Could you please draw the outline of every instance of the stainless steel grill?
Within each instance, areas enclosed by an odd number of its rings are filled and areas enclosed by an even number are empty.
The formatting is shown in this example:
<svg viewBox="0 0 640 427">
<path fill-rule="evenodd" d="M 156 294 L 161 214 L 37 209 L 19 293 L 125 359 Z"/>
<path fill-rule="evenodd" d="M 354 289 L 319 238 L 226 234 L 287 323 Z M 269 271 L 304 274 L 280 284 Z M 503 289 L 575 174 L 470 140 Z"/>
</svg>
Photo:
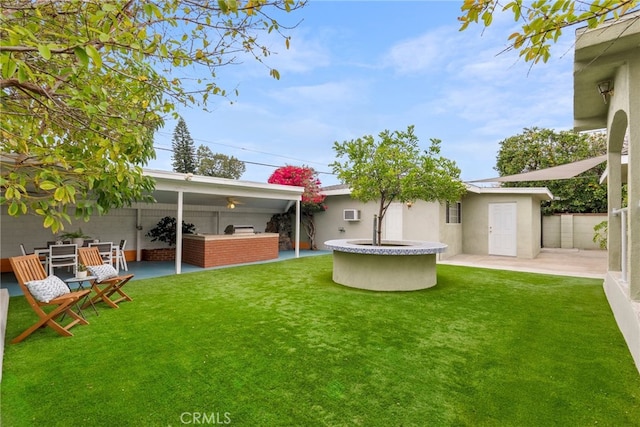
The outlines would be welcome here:
<svg viewBox="0 0 640 427">
<path fill-rule="evenodd" d="M 229 225 L 225 228 L 224 233 L 228 235 L 243 234 L 255 234 L 254 226 L 250 225 Z"/>
</svg>

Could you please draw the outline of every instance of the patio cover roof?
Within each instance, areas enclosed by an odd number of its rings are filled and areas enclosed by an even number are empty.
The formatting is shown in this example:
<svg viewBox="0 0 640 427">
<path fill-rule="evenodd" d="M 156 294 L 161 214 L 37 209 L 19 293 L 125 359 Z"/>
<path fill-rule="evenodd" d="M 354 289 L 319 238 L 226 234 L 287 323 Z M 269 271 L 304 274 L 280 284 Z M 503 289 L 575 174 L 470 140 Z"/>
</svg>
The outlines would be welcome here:
<svg viewBox="0 0 640 427">
<path fill-rule="evenodd" d="M 269 212 L 286 212 L 296 201 L 300 201 L 305 188 L 299 187 L 237 180 L 155 170 L 145 169 L 144 175 L 153 178 L 156 183 L 155 190 L 152 194 L 159 204 L 177 204 L 178 192 L 183 192 L 183 205 L 207 207 L 214 209 L 226 209 L 228 198 L 233 199 L 239 210 L 247 210 Z"/>
<path fill-rule="evenodd" d="M 608 157 L 605 155 L 600 156 L 579 161 L 562 165 L 544 169 L 506 176 L 483 179 L 469 182 L 511 182 L 534 181 L 544 181 L 566 179 L 574 177 L 606 161 Z"/>
</svg>

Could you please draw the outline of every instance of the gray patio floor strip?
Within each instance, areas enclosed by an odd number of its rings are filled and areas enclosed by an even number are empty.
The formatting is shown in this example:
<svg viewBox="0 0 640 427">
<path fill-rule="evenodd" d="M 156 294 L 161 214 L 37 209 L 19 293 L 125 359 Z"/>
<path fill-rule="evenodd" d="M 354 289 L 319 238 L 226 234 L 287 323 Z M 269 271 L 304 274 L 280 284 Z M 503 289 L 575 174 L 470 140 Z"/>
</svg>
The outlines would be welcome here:
<svg viewBox="0 0 640 427">
<path fill-rule="evenodd" d="M 133 280 L 166 276 L 175 274 L 175 262 L 143 261 L 139 262 L 128 262 L 128 272 L 121 271 L 121 273 L 134 274 Z M 10 296 L 21 296 L 22 292 L 13 273 L 2 273 L 0 277 L 0 289 L 7 289 Z M 210 270 L 233 267 L 238 265 L 232 265 L 220 267 L 204 268 L 184 263 L 181 263 L 181 269 L 183 274 L 206 270 Z M 256 264 L 280 261 L 295 258 L 295 251 L 280 251 L 277 259 L 255 263 Z M 313 251 L 305 250 L 300 252 L 300 257 L 324 255 L 332 253 L 331 251 L 319 250 Z M 72 277 L 63 268 L 56 270 L 56 274 L 63 278 Z"/>
</svg>

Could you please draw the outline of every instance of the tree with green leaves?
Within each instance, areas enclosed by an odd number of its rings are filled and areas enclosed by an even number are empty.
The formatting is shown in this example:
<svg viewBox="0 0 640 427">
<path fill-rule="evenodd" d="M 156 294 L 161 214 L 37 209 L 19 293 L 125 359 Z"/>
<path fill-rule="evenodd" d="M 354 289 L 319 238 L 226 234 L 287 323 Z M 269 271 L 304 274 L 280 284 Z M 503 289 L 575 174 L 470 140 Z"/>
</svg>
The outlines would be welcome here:
<svg viewBox="0 0 640 427">
<path fill-rule="evenodd" d="M 459 178 L 460 171 L 454 162 L 440 155 L 440 140 L 431 138 L 431 144 L 427 150 L 421 151 L 417 137 L 414 133 L 414 126 L 409 126 L 406 131 L 391 131 L 385 130 L 379 133 L 377 141 L 371 134 L 354 140 L 334 143 L 334 149 L 338 159 L 345 159 L 331 164 L 333 171 L 343 183 L 349 185 L 352 197 L 363 202 L 378 201 L 379 205 L 377 220 L 377 240 L 373 245 L 381 243 L 383 219 L 390 204 L 395 201 L 406 202 L 419 200 L 430 201 L 458 201 L 466 190 L 464 185 Z"/>
<path fill-rule="evenodd" d="M 199 175 L 232 179 L 239 179 L 246 170 L 245 163 L 233 156 L 229 156 L 219 153 L 213 153 L 209 147 L 201 145 L 197 148 L 196 157 L 196 173 Z"/>
<path fill-rule="evenodd" d="M 192 173 L 196 172 L 196 160 L 195 145 L 188 129 L 186 123 L 181 116 L 174 130 L 172 140 L 172 147 L 173 171 L 181 173 Z"/>
<path fill-rule="evenodd" d="M 464 0 L 461 8 L 463 15 L 459 17 L 461 24 L 461 30 L 465 30 L 471 23 L 477 23 L 481 20 L 485 27 L 492 25 L 494 13 L 504 12 L 512 14 L 515 21 L 521 24 L 521 29 L 513 33 L 508 37 L 509 45 L 505 50 L 516 50 L 526 61 L 545 62 L 550 58 L 550 47 L 561 36 L 564 29 L 581 24 L 585 25 L 589 28 L 594 28 L 600 25 L 607 19 L 618 19 L 623 16 L 638 10 L 639 0 L 591 0 L 587 1 L 565 0 L 539 0 L 532 2 L 526 2 L 522 0 Z"/>
<path fill-rule="evenodd" d="M 557 132 L 550 129 L 534 128 L 524 128 L 523 133 L 507 138 L 500 142 L 495 169 L 503 176 L 518 174 L 552 167 L 574 162 L 606 154 L 606 135 L 599 133 L 590 134 L 567 131 Z M 547 215 L 560 212 L 583 213 L 607 212 L 607 184 L 600 184 L 599 179 L 607 164 L 604 163 L 571 179 L 546 181 L 504 183 L 503 186 L 518 187 L 547 187 L 554 196 L 554 200 L 543 206 L 543 213 Z"/>
<path fill-rule="evenodd" d="M 243 61 L 245 54 L 263 63 L 271 51 L 260 37 L 261 33 L 281 34 L 286 49 L 291 41 L 277 19 L 285 19 L 280 11 L 289 12 L 304 5 L 297 0 L 220 0 L 216 1 L 168 0 L 157 2 L 138 0 L 60 0 L 38 1 L 0 1 L 0 159 L 0 204 L 6 205 L 10 216 L 33 214 L 43 217 L 43 225 L 57 234 L 71 218 L 69 207 L 75 208 L 75 216 L 87 220 L 94 214 L 129 205 L 135 201 L 146 200 L 155 183 L 143 174 L 142 167 L 154 158 L 153 135 L 170 115 L 175 117 L 177 105 L 205 107 L 211 95 L 229 96 L 216 82 L 216 71 L 223 66 Z M 265 64 L 271 76 L 279 79 L 279 72 Z"/>
</svg>

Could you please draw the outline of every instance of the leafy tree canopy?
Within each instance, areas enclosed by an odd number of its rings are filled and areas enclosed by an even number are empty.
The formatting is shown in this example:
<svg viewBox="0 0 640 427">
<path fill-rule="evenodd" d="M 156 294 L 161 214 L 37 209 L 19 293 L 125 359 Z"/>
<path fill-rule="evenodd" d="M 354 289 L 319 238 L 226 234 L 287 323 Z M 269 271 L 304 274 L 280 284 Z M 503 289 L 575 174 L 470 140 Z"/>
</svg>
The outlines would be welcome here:
<svg viewBox="0 0 640 427">
<path fill-rule="evenodd" d="M 141 167 L 154 157 L 153 134 L 163 123 L 164 116 L 175 113 L 176 105 L 195 105 L 205 107 L 210 95 L 228 95 L 216 82 L 216 70 L 222 66 L 238 62 L 247 54 L 261 62 L 271 52 L 257 37 L 262 32 L 280 32 L 287 48 L 289 42 L 276 18 L 271 15 L 303 6 L 296 0 L 220 0 L 216 1 L 172 0 L 153 2 L 138 0 L 55 0 L 41 1 L 15 0 L 0 2 L 0 137 L 2 204 L 6 204 L 10 215 L 34 214 L 42 216 L 44 226 L 58 233 L 70 219 L 67 206 L 75 206 L 75 215 L 86 220 L 93 214 L 141 200 L 154 188 L 152 180 L 143 176 Z M 278 70 L 267 68 L 272 77 L 279 78 Z"/>
<path fill-rule="evenodd" d="M 233 156 L 229 156 L 219 153 L 214 154 L 211 149 L 201 144 L 196 151 L 196 173 L 199 175 L 225 178 L 232 179 L 239 179 L 246 170 L 245 163 Z"/>
<path fill-rule="evenodd" d="M 556 131 L 549 129 L 534 128 L 524 128 L 523 133 L 508 138 L 500 142 L 495 169 L 503 176 L 517 174 L 557 166 L 606 154 L 606 136 L 600 133 L 596 134 L 577 133 L 572 131 Z M 606 166 L 602 164 L 571 179 L 563 180 L 505 183 L 504 186 L 519 187 L 545 186 L 550 190 L 555 199 L 542 208 L 545 215 L 561 212 L 584 213 L 607 212 L 607 186 L 599 183 L 599 179 Z"/>
<path fill-rule="evenodd" d="M 409 126 L 406 131 L 391 131 L 385 130 L 379 133 L 377 141 L 371 134 L 357 139 L 333 144 L 337 158 L 346 160 L 332 163 L 333 170 L 341 181 L 350 186 L 352 197 L 363 202 L 379 201 L 378 226 L 378 243 L 382 233 L 383 218 L 390 204 L 395 201 L 405 202 L 418 200 L 433 201 L 458 201 L 465 191 L 465 185 L 459 180 L 460 171 L 455 162 L 440 156 L 440 140 L 431 139 L 431 145 L 427 150 L 421 151 L 418 140 L 414 133 L 414 126 Z"/>
<path fill-rule="evenodd" d="M 514 32 L 508 38 L 510 44 L 506 50 L 516 50 L 527 61 L 532 61 L 536 63 L 540 61 L 546 62 L 550 56 L 550 48 L 562 34 L 563 29 L 579 24 L 584 24 L 590 28 L 594 28 L 601 24 L 607 19 L 617 19 L 638 9 L 638 0 L 591 0 L 586 2 L 573 0 L 538 0 L 531 2 L 520 0 L 464 0 L 461 8 L 463 15 L 459 17 L 462 31 L 472 23 L 477 23 L 481 20 L 486 28 L 492 24 L 494 14 L 501 11 L 511 13 L 516 21 L 521 26 L 520 30 Z"/>
</svg>

